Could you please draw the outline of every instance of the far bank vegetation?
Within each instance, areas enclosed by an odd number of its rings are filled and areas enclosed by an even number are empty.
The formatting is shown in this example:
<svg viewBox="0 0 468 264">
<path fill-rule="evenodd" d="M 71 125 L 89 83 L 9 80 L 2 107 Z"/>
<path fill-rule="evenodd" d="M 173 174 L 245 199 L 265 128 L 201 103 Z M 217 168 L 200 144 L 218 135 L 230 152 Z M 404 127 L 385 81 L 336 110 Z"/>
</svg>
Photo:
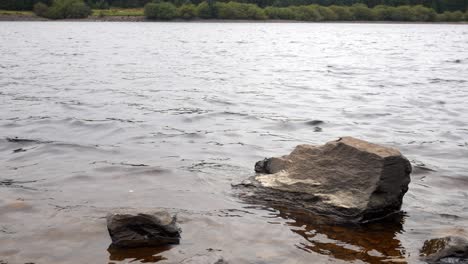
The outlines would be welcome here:
<svg viewBox="0 0 468 264">
<path fill-rule="evenodd" d="M 33 10 L 36 15 L 47 18 L 52 19 L 64 19 L 85 18 L 89 16 L 92 12 L 90 7 L 86 3 L 81 0 L 54 0 L 50 6 L 46 5 L 45 3 L 39 2 L 34 5 Z"/>
<path fill-rule="evenodd" d="M 397 21 L 420 22 L 451 22 L 468 21 L 468 11 L 463 12 L 459 10 L 453 11 L 436 12 L 433 8 L 422 5 L 401 5 L 397 6 L 383 5 L 376 5 L 371 8 L 362 3 L 356 3 L 352 5 L 331 5 L 327 6 L 315 4 L 302 5 L 280 6 L 275 5 L 271 6 L 260 7 L 256 4 L 251 3 L 211 1 L 204 1 L 194 5 L 191 1 L 177 2 L 168 2 L 158 0 L 146 3 L 143 9 L 112 9 L 107 2 L 100 0 L 98 16 L 110 15 L 135 16 L 142 15 L 151 20 L 166 20 L 182 19 L 186 20 L 197 19 L 265 20 L 270 19 L 304 21 L 318 22 L 323 21 Z M 89 4 L 81 0 L 53 0 L 42 2 L 36 2 L 33 7 L 34 13 L 39 16 L 54 19 L 62 19 L 85 18 L 93 13 Z"/>
</svg>

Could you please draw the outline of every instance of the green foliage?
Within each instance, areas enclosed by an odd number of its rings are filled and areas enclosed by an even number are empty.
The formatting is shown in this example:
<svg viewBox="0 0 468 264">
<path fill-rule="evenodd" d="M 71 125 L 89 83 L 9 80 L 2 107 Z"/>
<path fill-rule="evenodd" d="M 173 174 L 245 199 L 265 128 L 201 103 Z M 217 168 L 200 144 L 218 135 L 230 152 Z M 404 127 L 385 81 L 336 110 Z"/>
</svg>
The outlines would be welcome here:
<svg viewBox="0 0 468 264">
<path fill-rule="evenodd" d="M 204 1 L 197 6 L 196 13 L 198 17 L 206 19 L 214 18 L 215 16 L 215 11 L 213 5 L 208 4 L 208 2 Z"/>
<path fill-rule="evenodd" d="M 355 19 L 359 21 L 369 21 L 376 20 L 376 18 L 377 18 L 374 10 L 367 7 L 366 5 L 362 4 L 353 4 L 355 5 L 351 6 L 351 10 Z"/>
<path fill-rule="evenodd" d="M 436 19 L 437 13 L 433 9 L 420 5 L 419 5 L 411 7 L 414 13 L 414 17 L 413 21 L 435 21 Z"/>
<path fill-rule="evenodd" d="M 329 7 L 337 16 L 337 20 L 344 21 L 349 21 L 354 20 L 354 16 L 349 7 L 343 6 L 339 6 L 333 5 Z"/>
<path fill-rule="evenodd" d="M 310 21 L 321 21 L 323 18 L 318 11 L 315 5 L 311 5 L 307 6 L 297 6 L 289 7 L 295 15 L 295 20 Z"/>
<path fill-rule="evenodd" d="M 110 7 L 109 3 L 107 1 L 103 0 L 94 0 L 96 1 L 91 0 L 87 0 L 87 4 L 93 9 L 109 9 Z"/>
<path fill-rule="evenodd" d="M 174 4 L 167 2 L 163 2 L 161 3 L 149 3 L 145 5 L 144 9 L 144 13 L 145 17 L 149 19 L 166 20 L 170 20 L 177 17 L 178 16 L 178 12 L 177 8 Z"/>
<path fill-rule="evenodd" d="M 103 0 L 106 1 L 108 3 L 110 7 L 123 8 L 132 8 L 143 7 L 148 3 L 154 1 L 148 0 Z M 102 1 L 100 0 L 87 0 L 90 1 Z"/>
<path fill-rule="evenodd" d="M 404 6 L 394 7 L 380 5 L 373 8 L 376 14 L 377 20 L 384 21 L 435 21 L 437 16 L 436 12 L 432 9 L 421 5 L 413 6 Z"/>
<path fill-rule="evenodd" d="M 407 6 L 399 6 L 395 8 L 394 9 L 391 15 L 391 20 L 396 21 L 414 21 L 415 15 L 411 7 Z"/>
<path fill-rule="evenodd" d="M 464 15 L 461 11 L 449 12 L 447 11 L 442 14 L 439 14 L 437 18 L 438 21 L 452 22 L 456 22 L 463 21 L 464 19 Z"/>
<path fill-rule="evenodd" d="M 296 19 L 296 15 L 293 10 L 289 7 L 270 7 L 272 6 L 265 8 L 265 12 L 267 16 L 271 19 L 277 19 L 290 20 L 294 20 Z"/>
<path fill-rule="evenodd" d="M 406 5 L 413 7 L 419 5 L 434 9 L 437 13 L 460 11 L 465 13 L 468 8 L 468 0 L 236 0 L 237 2 L 253 4 L 263 8 L 270 6 L 278 7 L 301 6 L 306 6 L 316 4 L 323 6 L 352 6 L 355 4 L 361 4 L 366 5 L 371 8 L 381 5 L 385 5 L 391 7 L 405 6 Z M 148 3 L 155 1 L 163 1 L 161 0 L 86 0 L 87 5 L 95 9 L 122 8 L 141 8 Z M 35 3 L 42 2 L 50 7 L 52 0 L 0 0 L 0 9 L 9 10 L 32 10 Z M 214 9 L 213 0 L 208 0 L 207 4 L 211 7 L 208 13 L 202 12 L 204 16 L 212 18 L 216 16 L 216 10 Z M 174 4 L 179 7 L 187 2 L 187 0 L 165 0 Z M 202 0 L 192 0 L 195 5 L 200 4 Z M 283 10 L 269 10 L 273 12 L 279 12 L 285 15 Z M 349 14 L 341 13 L 341 14 L 349 20 Z M 359 16 L 361 16 L 361 9 L 357 7 Z M 403 7 L 402 13 L 409 11 Z M 230 0 L 218 0 L 222 2 L 226 2 Z M 339 16 L 336 10 L 332 10 Z M 344 9 L 337 11 L 342 12 Z M 206 6 L 201 6 L 206 9 Z M 445 18 L 445 15 L 440 16 Z M 383 12 L 386 10 L 379 10 Z"/>
<path fill-rule="evenodd" d="M 85 18 L 89 16 L 92 13 L 90 8 L 83 2 L 77 1 L 76 1 L 73 3 L 66 9 L 65 13 L 65 17 L 68 18 Z"/>
<path fill-rule="evenodd" d="M 225 3 L 219 2 L 215 5 L 217 12 L 217 17 L 221 19 L 252 19 L 256 20 L 267 19 L 267 17 L 264 10 L 253 4 L 247 4 L 235 2 L 231 2 Z"/>
<path fill-rule="evenodd" d="M 414 15 L 413 11 L 409 6 L 405 5 L 403 6 L 401 6 L 395 7 L 394 11 L 392 14 L 392 20 L 395 21 L 413 21 L 414 19 Z"/>
<path fill-rule="evenodd" d="M 439 12 L 446 11 L 465 11 L 468 7 L 468 2 L 465 0 L 435 0 L 436 4 L 437 2 L 437 7 Z"/>
<path fill-rule="evenodd" d="M 316 6 L 317 11 L 318 11 L 321 16 L 323 20 L 328 21 L 334 21 L 338 20 L 338 16 L 331 8 L 323 6 Z"/>
<path fill-rule="evenodd" d="M 66 15 L 64 9 L 57 5 L 52 5 L 54 6 L 49 7 L 47 11 L 43 16 L 44 17 L 51 19 L 62 19 L 66 18 Z"/>
<path fill-rule="evenodd" d="M 196 6 L 190 3 L 189 4 L 185 4 L 181 5 L 178 9 L 179 16 L 184 19 L 191 19 L 195 17 L 196 17 Z"/>
<path fill-rule="evenodd" d="M 35 5 L 34 10 L 37 15 L 51 19 L 57 19 L 80 18 L 84 18 L 88 17 L 91 13 L 91 9 L 81 0 L 54 0 L 51 6 L 49 7 L 37 4 Z"/>
<path fill-rule="evenodd" d="M 460 11 L 465 12 L 468 7 L 468 0 L 236 0 L 237 2 L 253 4 L 263 8 L 270 6 L 278 7 L 301 6 L 316 4 L 323 6 L 329 6 L 333 5 L 340 6 L 351 6 L 358 3 L 366 5 L 371 8 L 372 8 L 378 5 L 384 5 L 396 7 L 403 5 L 408 5 L 413 6 L 418 5 L 422 5 L 426 7 L 433 8 L 436 12 L 453 11 Z M 110 7 L 129 8 L 142 7 L 153 0 L 86 0 L 91 7 L 95 8 L 93 4 L 103 1 L 107 3 Z M 27 2 L 41 1 L 39 0 L 0 0 L 0 6 L 5 2 L 11 2 L 9 5 L 26 6 L 28 6 Z M 178 6 L 184 4 L 186 0 L 166 0 Z M 195 5 L 199 4 L 203 0 L 192 0 Z M 222 2 L 227 2 L 230 0 L 218 0 Z M 215 15 L 215 11 L 214 13 L 210 13 L 213 18 Z M 29 8 L 33 8 L 31 4 Z M 101 9 L 104 7 L 97 7 Z"/>
<path fill-rule="evenodd" d="M 380 21 L 389 21 L 393 20 L 393 18 L 395 11 L 395 7 L 382 5 L 378 5 L 373 8 L 376 16 L 376 19 Z"/>
<path fill-rule="evenodd" d="M 270 7 L 266 8 L 266 13 L 270 18 L 277 19 L 291 19 L 305 21 L 346 21 L 359 20 L 368 21 L 377 19 L 377 11 L 361 4 L 357 4 L 350 7 L 348 6 L 339 6 L 333 5 L 329 7 L 314 5 L 301 6 L 279 7 Z"/>
<path fill-rule="evenodd" d="M 41 2 L 45 4 L 46 5 L 50 5 L 52 2 L 52 0 L 0 0 L 0 9 L 5 10 L 33 10 L 34 6 L 38 3 Z"/>
<path fill-rule="evenodd" d="M 271 2 L 272 6 L 262 8 L 255 4 L 247 3 L 255 0 L 236 0 L 241 2 L 220 2 L 209 0 L 201 2 L 197 5 L 192 4 L 189 0 L 166 0 L 172 2 L 162 2 L 165 0 L 153 0 L 145 5 L 144 9 L 140 8 L 127 9 L 115 8 L 106 9 L 108 1 L 128 1 L 126 0 L 85 0 L 93 5 L 100 6 L 105 9 L 95 9 L 93 15 L 98 16 L 145 16 L 150 19 L 169 20 L 177 18 L 192 19 L 197 17 L 205 19 L 249 19 L 253 20 L 268 19 L 275 19 L 309 21 L 375 21 L 428 21 L 455 22 L 468 20 L 468 11 L 446 11 L 438 14 L 433 8 L 441 8 L 434 4 L 430 7 L 426 5 L 401 5 L 416 0 L 398 0 L 400 5 L 396 6 L 388 5 L 376 5 L 372 8 L 358 2 L 364 0 L 340 0 L 342 4 L 355 3 L 351 6 L 343 5 L 332 5 L 328 6 L 313 4 L 305 4 L 293 6 L 281 6 L 286 0 L 263 0 L 263 4 Z M 35 2 L 34 11 L 37 15 L 54 19 L 87 17 L 90 13 L 89 7 L 81 0 L 56 0 L 48 7 L 46 3 L 51 0 L 43 0 L 45 3 Z M 339 0 L 321 0 L 322 4 L 332 3 Z M 365 0 L 369 3 L 379 3 L 380 0 Z M 133 0 L 135 4 L 150 0 Z M 301 0 L 305 3 L 312 2 L 316 0 Z M 388 4 L 397 0 L 385 0 Z M 35 0 L 20 0 L 24 1 L 37 1 Z M 200 0 L 192 0 L 196 3 Z M 421 3 L 425 0 L 417 0 Z M 178 3 L 179 7 L 173 4 Z"/>
<path fill-rule="evenodd" d="M 33 12 L 38 16 L 44 17 L 47 12 L 48 8 L 48 6 L 47 5 L 41 2 L 39 2 L 35 4 L 33 8 Z"/>
</svg>

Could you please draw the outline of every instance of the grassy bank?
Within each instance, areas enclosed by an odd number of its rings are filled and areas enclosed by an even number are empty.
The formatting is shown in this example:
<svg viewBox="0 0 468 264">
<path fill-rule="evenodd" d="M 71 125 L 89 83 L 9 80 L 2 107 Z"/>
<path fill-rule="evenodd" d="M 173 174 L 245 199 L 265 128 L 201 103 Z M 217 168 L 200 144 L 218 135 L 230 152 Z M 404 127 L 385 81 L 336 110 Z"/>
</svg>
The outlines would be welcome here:
<svg viewBox="0 0 468 264">
<path fill-rule="evenodd" d="M 114 9 L 93 9 L 92 12 L 92 16 L 99 17 L 106 17 L 125 16 L 144 16 L 144 9 L 142 8 L 120 9 L 116 9 L 112 8 Z"/>
<path fill-rule="evenodd" d="M 34 13 L 31 11 L 16 11 L 4 10 L 0 10 L 0 15 L 5 16 L 34 16 Z"/>
</svg>

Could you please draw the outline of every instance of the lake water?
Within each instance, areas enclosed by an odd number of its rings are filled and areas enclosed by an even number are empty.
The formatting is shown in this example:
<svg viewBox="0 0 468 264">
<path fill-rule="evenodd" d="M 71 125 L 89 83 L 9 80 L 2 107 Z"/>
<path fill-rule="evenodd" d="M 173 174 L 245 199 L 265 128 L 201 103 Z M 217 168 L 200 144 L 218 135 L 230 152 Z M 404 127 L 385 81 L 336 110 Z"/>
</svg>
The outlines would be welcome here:
<svg viewBox="0 0 468 264">
<path fill-rule="evenodd" d="M 220 254 L 230 263 L 380 263 L 397 262 L 417 263 L 424 240 L 450 234 L 468 232 L 468 26 L 432 24 L 254 23 L 129 23 L 79 22 L 0 22 L 0 263 L 110 263 L 145 262 L 174 263 L 196 255 Z M 253 163 L 265 157 L 288 154 L 299 143 L 321 144 L 347 135 L 399 148 L 413 163 L 414 171 L 409 191 L 405 197 L 400 224 L 374 224 L 367 226 L 339 226 L 315 224 L 306 217 L 243 202 L 235 196 L 231 186 L 254 174 Z M 157 250 L 117 252 L 107 250 L 110 243 L 104 216 L 115 208 L 166 209 L 178 214 L 183 233 L 181 245 Z"/>
</svg>

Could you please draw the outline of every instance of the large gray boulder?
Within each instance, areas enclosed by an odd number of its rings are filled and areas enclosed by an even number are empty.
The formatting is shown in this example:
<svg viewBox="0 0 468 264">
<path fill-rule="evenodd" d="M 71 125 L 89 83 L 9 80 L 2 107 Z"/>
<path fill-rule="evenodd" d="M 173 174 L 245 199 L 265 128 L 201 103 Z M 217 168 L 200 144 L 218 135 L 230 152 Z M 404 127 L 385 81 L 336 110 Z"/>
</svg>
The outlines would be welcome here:
<svg viewBox="0 0 468 264">
<path fill-rule="evenodd" d="M 422 259 L 426 262 L 432 264 L 450 264 L 448 263 L 468 264 L 468 241 L 466 238 L 457 236 L 448 236 L 446 237 L 438 238 L 425 241 L 422 250 L 421 248 Z"/>
<path fill-rule="evenodd" d="M 238 186 L 245 187 L 240 196 L 258 201 L 266 201 L 272 205 L 292 207 L 302 210 L 306 210 L 323 215 L 332 216 L 339 221 L 361 222 L 382 217 L 400 210 L 404 194 L 407 192 L 410 181 L 411 163 L 396 149 L 371 143 L 351 137 L 343 137 L 338 140 L 329 142 L 322 146 L 306 145 L 298 145 L 291 154 L 280 157 L 274 157 L 257 162 L 254 169 L 258 174 Z"/>
<path fill-rule="evenodd" d="M 173 244 L 178 244 L 180 240 L 180 233 L 181 231 L 176 222 L 176 217 L 171 215 L 167 212 L 148 212 L 142 213 L 127 211 L 122 211 L 113 213 L 107 215 L 107 226 L 112 242 L 111 246 L 116 247 L 123 248 L 152 247 Z"/>
</svg>

